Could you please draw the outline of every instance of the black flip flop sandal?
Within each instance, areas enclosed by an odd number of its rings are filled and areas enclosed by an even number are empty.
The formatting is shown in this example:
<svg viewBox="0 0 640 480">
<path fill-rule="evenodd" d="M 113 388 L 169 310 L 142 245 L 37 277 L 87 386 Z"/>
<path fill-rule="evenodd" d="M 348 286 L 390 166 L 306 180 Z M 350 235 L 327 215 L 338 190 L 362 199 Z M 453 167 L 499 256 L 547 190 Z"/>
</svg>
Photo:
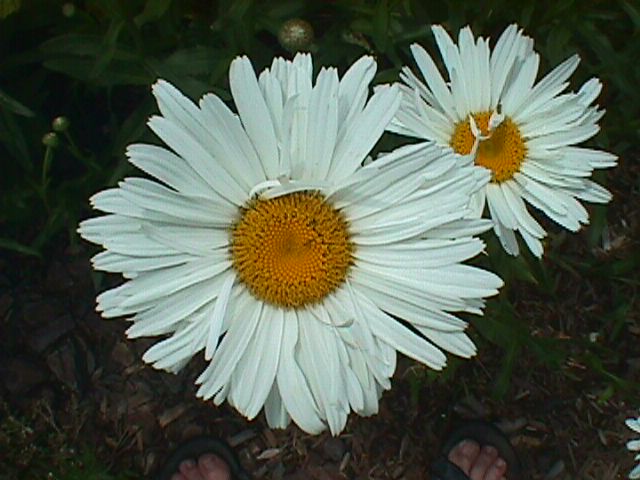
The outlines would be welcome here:
<svg viewBox="0 0 640 480">
<path fill-rule="evenodd" d="M 443 445 L 441 457 L 434 462 L 431 468 L 432 480 L 469 480 L 468 476 L 458 467 L 447 459 L 452 449 L 464 440 L 473 440 L 481 446 L 493 446 L 497 450 L 499 455 L 507 464 L 506 479 L 511 480 L 520 480 L 522 468 L 519 459 L 507 436 L 493 424 L 485 421 L 474 420 L 465 422 L 453 430 Z"/>
<path fill-rule="evenodd" d="M 215 455 L 223 460 L 229 467 L 232 480 L 250 480 L 251 476 L 243 469 L 234 451 L 227 443 L 216 437 L 204 436 L 200 436 L 189 440 L 179 446 L 168 458 L 159 472 L 154 478 L 154 480 L 170 480 L 172 476 L 179 471 L 179 465 L 186 460 L 191 459 L 197 462 L 198 458 L 203 455 L 209 453 Z"/>
</svg>

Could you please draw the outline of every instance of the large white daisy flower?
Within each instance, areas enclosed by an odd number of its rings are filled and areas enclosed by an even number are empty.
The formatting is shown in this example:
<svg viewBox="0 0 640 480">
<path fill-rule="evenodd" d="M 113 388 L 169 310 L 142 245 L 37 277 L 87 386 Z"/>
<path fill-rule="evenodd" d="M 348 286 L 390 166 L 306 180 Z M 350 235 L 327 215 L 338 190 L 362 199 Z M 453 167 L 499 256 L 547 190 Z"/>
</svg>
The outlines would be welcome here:
<svg viewBox="0 0 640 480">
<path fill-rule="evenodd" d="M 406 147 L 361 166 L 400 105 L 399 87 L 383 87 L 367 100 L 376 65 L 369 56 L 358 60 L 340 80 L 335 68 L 322 69 L 313 85 L 311 56 L 298 54 L 293 62 L 278 59 L 257 78 L 246 56 L 232 61 L 229 84 L 239 115 L 235 115 L 216 95 L 205 95 L 196 106 L 171 85 L 161 80 L 152 88 L 162 115 L 151 118 L 148 126 L 171 148 L 139 144 L 128 147 L 129 161 L 163 183 L 141 178 L 127 178 L 116 187 L 94 195 L 91 205 L 109 215 L 83 221 L 78 230 L 83 237 L 106 248 L 92 259 L 95 269 L 122 273 L 128 282 L 98 296 L 98 309 L 104 317 L 131 316 L 128 337 L 164 335 L 142 358 L 158 368 L 176 372 L 201 350 L 209 364 L 197 380 L 199 396 L 219 404 L 226 400 L 250 419 L 264 407 L 269 425 L 283 428 L 292 420 L 307 432 L 318 433 L 328 426 L 334 435 L 343 429 L 350 409 L 364 415 L 376 413 L 381 390 L 389 388 L 398 351 L 437 370 L 445 366 L 444 350 L 463 357 L 473 356 L 476 348 L 464 332 L 466 323 L 450 312 L 481 313 L 482 298 L 496 293 L 502 281 L 491 273 L 461 263 L 483 251 L 483 243 L 474 236 L 490 227 L 490 221 L 465 219 L 468 197 L 489 180 L 482 170 L 459 166 L 460 158 L 439 148 Z"/>
<path fill-rule="evenodd" d="M 632 430 L 640 435 L 640 417 L 636 418 L 630 418 L 625 421 L 626 425 Z M 636 452 L 640 451 L 640 438 L 638 438 L 627 442 L 626 446 L 628 450 Z M 632 480 L 640 479 L 640 463 L 638 463 L 632 470 L 629 474 L 629 478 Z M 635 457 L 636 462 L 640 460 L 640 452 Z"/>
<path fill-rule="evenodd" d="M 520 234 L 531 251 L 539 258 L 543 252 L 542 239 L 547 233 L 528 211 L 525 201 L 542 211 L 553 220 L 571 231 L 575 231 L 588 222 L 588 213 L 577 199 L 601 203 L 607 203 L 611 197 L 609 192 L 589 179 L 594 169 L 614 166 L 617 158 L 611 153 L 574 146 L 596 135 L 599 129 L 597 122 L 605 112 L 591 105 L 599 94 L 602 86 L 598 79 L 590 79 L 576 92 L 563 93 L 568 87 L 567 81 L 580 62 L 577 54 L 565 61 L 536 83 L 539 57 L 533 50 L 533 41 L 514 25 L 507 27 L 491 51 L 488 39 L 479 38 L 475 40 L 469 26 L 460 31 L 457 46 L 442 27 L 435 25 L 432 29 L 450 80 L 445 81 L 429 54 L 418 44 L 411 45 L 412 54 L 426 85 L 405 66 L 401 74 L 405 93 L 401 108 L 388 130 L 422 139 L 427 139 L 471 157 L 475 164 L 490 170 L 492 178 L 486 187 L 473 196 L 471 204 L 477 216 L 482 215 L 486 202 L 497 235 L 506 251 L 514 256 L 519 253 L 515 231 Z"/>
</svg>

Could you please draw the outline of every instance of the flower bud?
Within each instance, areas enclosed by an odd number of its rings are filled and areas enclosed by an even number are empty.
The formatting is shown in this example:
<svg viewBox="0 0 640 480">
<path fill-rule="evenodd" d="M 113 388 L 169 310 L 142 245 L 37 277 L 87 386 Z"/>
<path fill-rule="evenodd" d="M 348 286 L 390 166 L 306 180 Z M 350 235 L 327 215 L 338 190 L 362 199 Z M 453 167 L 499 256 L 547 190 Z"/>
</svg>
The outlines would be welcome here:
<svg viewBox="0 0 640 480">
<path fill-rule="evenodd" d="M 62 13 L 64 17 L 70 18 L 74 16 L 76 11 L 76 7 L 73 3 L 69 2 L 67 2 L 62 5 Z"/>
<path fill-rule="evenodd" d="M 314 33 L 313 28 L 310 23 L 302 19 L 295 18 L 286 21 L 282 24 L 278 33 L 278 39 L 281 46 L 288 51 L 292 52 L 308 50 L 312 43 L 314 38 Z"/>
<path fill-rule="evenodd" d="M 43 136 L 42 141 L 43 145 L 50 148 L 56 148 L 59 144 L 59 139 L 58 135 L 54 132 L 48 132 Z"/>
<path fill-rule="evenodd" d="M 52 128 L 54 132 L 58 132 L 61 133 L 66 131 L 69 127 L 70 122 L 69 121 L 67 117 L 61 116 L 57 116 L 52 122 Z"/>
</svg>

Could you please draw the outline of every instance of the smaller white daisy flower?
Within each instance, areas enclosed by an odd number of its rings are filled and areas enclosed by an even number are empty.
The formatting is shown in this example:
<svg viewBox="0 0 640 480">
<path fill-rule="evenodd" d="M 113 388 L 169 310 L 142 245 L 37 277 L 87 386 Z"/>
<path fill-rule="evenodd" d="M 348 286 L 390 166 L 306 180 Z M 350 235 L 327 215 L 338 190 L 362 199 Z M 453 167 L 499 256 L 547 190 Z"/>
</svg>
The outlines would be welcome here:
<svg viewBox="0 0 640 480">
<path fill-rule="evenodd" d="M 625 425 L 635 432 L 640 434 L 640 417 L 636 418 L 630 418 L 625 421 Z M 636 438 L 638 439 L 631 440 L 627 442 L 626 446 L 629 451 L 639 452 L 640 450 L 640 438 Z M 629 478 L 632 480 L 640 479 L 640 463 L 638 463 L 632 470 L 629 474 Z M 640 461 L 640 452 L 634 457 L 636 461 Z"/>
<path fill-rule="evenodd" d="M 543 252 L 542 239 L 547 233 L 529 212 L 525 202 L 541 210 L 550 218 L 573 232 L 588 222 L 588 213 L 577 199 L 606 204 L 612 197 L 609 192 L 589 179 L 594 169 L 616 166 L 616 157 L 610 153 L 574 146 L 592 137 L 599 131 L 598 122 L 605 112 L 592 105 L 603 86 L 597 78 L 590 79 L 576 92 L 563 93 L 569 85 L 568 80 L 579 64 L 579 56 L 573 55 L 536 83 L 540 56 L 533 50 L 533 41 L 515 25 L 508 26 L 491 51 L 488 39 L 480 37 L 476 40 L 468 26 L 460 31 L 457 46 L 442 27 L 435 25 L 432 29 L 450 80 L 445 81 L 429 54 L 417 43 L 410 47 L 425 84 L 405 66 L 401 74 L 404 93 L 402 105 L 389 129 L 397 133 L 433 141 L 473 160 L 475 164 L 491 171 L 492 181 L 472 197 L 471 204 L 477 216 L 481 216 L 486 204 L 494 224 L 494 230 L 506 251 L 517 256 L 519 249 L 515 233 L 518 232 L 534 255 L 540 257 Z"/>
</svg>

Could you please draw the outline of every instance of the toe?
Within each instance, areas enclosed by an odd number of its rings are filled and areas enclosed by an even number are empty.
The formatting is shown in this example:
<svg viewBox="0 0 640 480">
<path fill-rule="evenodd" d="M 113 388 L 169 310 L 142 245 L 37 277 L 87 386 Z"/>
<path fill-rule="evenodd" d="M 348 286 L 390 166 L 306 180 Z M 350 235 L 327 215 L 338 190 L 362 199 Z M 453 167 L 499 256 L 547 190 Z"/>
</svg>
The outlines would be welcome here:
<svg viewBox="0 0 640 480">
<path fill-rule="evenodd" d="M 489 468 L 486 473 L 485 480 L 503 480 L 507 470 L 507 465 L 505 461 L 501 458 L 497 458 Z"/>
<path fill-rule="evenodd" d="M 182 462 L 179 467 L 179 472 L 183 475 L 186 480 L 204 480 L 203 476 L 201 475 L 197 465 L 194 460 L 189 459 Z"/>
<path fill-rule="evenodd" d="M 451 462 L 458 466 L 465 474 L 469 475 L 471 468 L 480 452 L 480 447 L 476 442 L 468 440 L 463 440 L 449 453 L 448 458 Z"/>
<path fill-rule="evenodd" d="M 479 454 L 471 467 L 469 474 L 471 480 L 486 480 L 486 475 L 488 470 L 495 462 L 498 458 L 498 452 L 493 446 L 483 446 L 481 449 Z"/>
<path fill-rule="evenodd" d="M 210 454 L 201 456 L 198 462 L 198 468 L 204 480 L 230 480 L 231 476 L 229 466 L 220 457 Z"/>
</svg>

